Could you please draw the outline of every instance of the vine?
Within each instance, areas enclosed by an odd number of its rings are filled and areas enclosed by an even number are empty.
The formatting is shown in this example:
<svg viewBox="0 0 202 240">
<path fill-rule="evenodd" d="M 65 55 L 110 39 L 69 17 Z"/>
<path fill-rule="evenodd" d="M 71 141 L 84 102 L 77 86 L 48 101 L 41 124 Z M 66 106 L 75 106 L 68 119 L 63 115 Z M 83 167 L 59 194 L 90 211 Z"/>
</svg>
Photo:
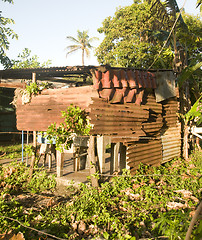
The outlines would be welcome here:
<svg viewBox="0 0 202 240">
<path fill-rule="evenodd" d="M 88 117 L 88 113 L 84 110 L 77 106 L 73 106 L 73 104 L 71 104 L 67 109 L 66 111 L 61 111 L 64 122 L 59 124 L 59 126 L 57 126 L 55 122 L 49 126 L 45 135 L 50 142 L 50 143 L 53 142 L 53 138 L 55 140 L 56 144 L 56 149 L 60 151 L 63 151 L 63 149 L 67 149 L 67 150 L 71 148 L 73 142 L 73 138 L 77 135 L 81 136 L 85 136 L 89 135 L 90 130 L 91 126 L 87 117 Z"/>
</svg>

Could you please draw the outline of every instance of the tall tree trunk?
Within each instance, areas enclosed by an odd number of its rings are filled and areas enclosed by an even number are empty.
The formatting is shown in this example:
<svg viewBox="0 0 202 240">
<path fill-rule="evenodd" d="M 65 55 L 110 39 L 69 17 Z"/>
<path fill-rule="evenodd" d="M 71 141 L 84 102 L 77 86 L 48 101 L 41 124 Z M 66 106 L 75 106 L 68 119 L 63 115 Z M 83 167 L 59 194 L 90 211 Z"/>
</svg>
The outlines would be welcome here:
<svg viewBox="0 0 202 240">
<path fill-rule="evenodd" d="M 188 156 L 189 144 L 188 140 L 189 132 L 189 127 L 187 123 L 185 123 L 184 126 L 184 130 L 183 145 L 183 156 L 185 160 L 188 160 L 189 154 Z"/>
<path fill-rule="evenodd" d="M 84 49 L 82 49 L 82 66 L 84 66 Z"/>
</svg>

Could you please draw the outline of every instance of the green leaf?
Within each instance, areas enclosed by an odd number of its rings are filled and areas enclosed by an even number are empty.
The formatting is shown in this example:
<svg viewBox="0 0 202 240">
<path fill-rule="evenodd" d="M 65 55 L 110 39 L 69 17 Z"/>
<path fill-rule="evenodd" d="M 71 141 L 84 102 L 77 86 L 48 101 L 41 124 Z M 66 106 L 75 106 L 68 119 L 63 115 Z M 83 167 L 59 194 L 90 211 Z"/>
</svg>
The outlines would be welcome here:
<svg viewBox="0 0 202 240">
<path fill-rule="evenodd" d="M 105 232 L 104 231 L 103 236 L 105 239 L 109 239 L 109 235 L 110 237 L 109 233 Z"/>
<path fill-rule="evenodd" d="M 202 67 L 202 62 L 200 62 L 198 63 L 193 66 L 189 66 L 184 69 L 178 78 L 178 83 L 179 87 L 181 87 L 185 81 L 189 79 L 189 78 L 193 73 L 195 71 L 201 67 Z"/>
</svg>

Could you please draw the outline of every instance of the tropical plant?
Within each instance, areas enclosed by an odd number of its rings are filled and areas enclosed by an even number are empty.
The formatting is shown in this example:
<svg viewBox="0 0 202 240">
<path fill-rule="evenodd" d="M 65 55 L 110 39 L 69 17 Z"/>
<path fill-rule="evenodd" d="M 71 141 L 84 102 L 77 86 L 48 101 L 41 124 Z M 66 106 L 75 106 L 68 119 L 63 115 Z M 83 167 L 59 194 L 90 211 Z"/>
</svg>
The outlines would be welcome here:
<svg viewBox="0 0 202 240">
<path fill-rule="evenodd" d="M 200 12 L 202 12 L 202 0 L 197 0 L 197 7 L 196 5 L 197 8 L 200 7 Z"/>
<path fill-rule="evenodd" d="M 0 62 L 5 68 L 9 68 L 11 65 L 11 61 L 6 54 L 6 52 L 9 48 L 10 43 L 9 42 L 9 38 L 16 39 L 18 39 L 18 35 L 9 27 L 7 27 L 7 25 L 15 23 L 13 19 L 3 17 L 1 14 L 2 13 L 0 10 Z M 13 3 L 13 1 L 11 0 L 1 0 L 5 2 Z"/>
<path fill-rule="evenodd" d="M 86 111 L 77 106 L 73 106 L 73 104 L 71 104 L 67 109 L 66 111 L 62 111 L 62 117 L 64 118 L 64 122 L 59 124 L 59 126 L 56 125 L 56 123 L 51 124 L 48 128 L 46 134 L 46 136 L 50 142 L 52 142 L 54 138 L 56 142 L 56 149 L 62 151 L 63 151 L 64 148 L 67 149 L 71 148 L 72 142 L 73 144 L 73 139 L 75 135 L 89 135 L 90 130 L 91 126 L 87 118 L 88 115 Z"/>
<path fill-rule="evenodd" d="M 67 52 L 66 56 L 76 51 L 81 50 L 82 52 L 82 64 L 84 67 L 84 54 L 85 56 L 85 53 L 88 58 L 90 55 L 90 49 L 94 48 L 93 47 L 91 44 L 92 41 L 97 40 L 99 39 L 95 37 L 89 38 L 88 31 L 81 31 L 77 30 L 77 38 L 70 36 L 65 37 L 72 42 L 76 44 L 72 45 L 70 45 L 66 47 Z"/>
<path fill-rule="evenodd" d="M 202 122 L 202 100 L 201 102 L 202 97 L 202 95 L 193 105 L 189 111 L 185 114 L 179 114 L 179 116 L 181 119 L 183 123 L 184 130 L 183 141 L 183 155 L 185 159 L 188 159 L 188 148 L 189 150 L 188 141 L 189 131 L 189 127 L 193 125 L 200 125 Z"/>
</svg>

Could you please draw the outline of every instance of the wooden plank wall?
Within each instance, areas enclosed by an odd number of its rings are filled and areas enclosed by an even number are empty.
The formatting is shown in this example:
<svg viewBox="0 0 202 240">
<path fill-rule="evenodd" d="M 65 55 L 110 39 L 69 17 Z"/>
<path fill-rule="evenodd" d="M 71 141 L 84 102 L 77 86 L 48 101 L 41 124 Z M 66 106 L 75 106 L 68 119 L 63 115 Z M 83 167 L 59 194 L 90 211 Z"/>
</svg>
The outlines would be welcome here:
<svg viewBox="0 0 202 240">
<path fill-rule="evenodd" d="M 33 131 L 46 131 L 49 125 L 55 122 L 58 124 L 64 120 L 61 117 L 61 111 L 66 110 L 69 105 L 73 104 L 87 110 L 93 96 L 95 97 L 98 96 L 97 91 L 91 86 L 84 86 L 86 87 L 65 88 L 55 89 L 51 89 L 43 90 L 41 94 L 32 97 L 31 102 L 26 104 L 22 105 L 22 99 L 18 98 L 16 114 L 17 112 L 17 126 L 18 130 Z"/>
</svg>

